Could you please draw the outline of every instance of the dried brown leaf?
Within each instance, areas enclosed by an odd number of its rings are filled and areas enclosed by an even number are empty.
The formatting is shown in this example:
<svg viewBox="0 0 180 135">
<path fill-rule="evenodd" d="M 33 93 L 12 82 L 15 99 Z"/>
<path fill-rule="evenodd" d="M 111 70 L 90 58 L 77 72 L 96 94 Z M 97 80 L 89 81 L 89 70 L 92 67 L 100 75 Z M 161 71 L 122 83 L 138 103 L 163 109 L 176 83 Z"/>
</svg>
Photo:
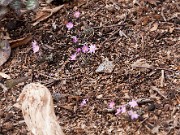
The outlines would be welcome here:
<svg viewBox="0 0 180 135">
<path fill-rule="evenodd" d="M 38 23 L 47 19 L 53 15 L 53 14 L 57 12 L 61 9 L 62 9 L 64 5 L 61 5 L 52 9 L 43 9 L 38 12 L 37 15 L 33 21 L 35 21 L 33 24 L 33 26 L 37 25 Z"/>
<path fill-rule="evenodd" d="M 147 63 L 146 64 L 146 59 L 139 59 L 132 64 L 131 63 L 131 67 L 134 69 L 135 68 L 151 68 L 152 66 Z"/>
<path fill-rule="evenodd" d="M 154 134 L 158 134 L 159 132 L 159 130 L 160 126 L 156 126 L 150 131 Z"/>
<path fill-rule="evenodd" d="M 156 31 L 158 27 L 158 23 L 156 22 L 155 22 L 150 30 L 152 33 L 152 31 Z"/>
</svg>

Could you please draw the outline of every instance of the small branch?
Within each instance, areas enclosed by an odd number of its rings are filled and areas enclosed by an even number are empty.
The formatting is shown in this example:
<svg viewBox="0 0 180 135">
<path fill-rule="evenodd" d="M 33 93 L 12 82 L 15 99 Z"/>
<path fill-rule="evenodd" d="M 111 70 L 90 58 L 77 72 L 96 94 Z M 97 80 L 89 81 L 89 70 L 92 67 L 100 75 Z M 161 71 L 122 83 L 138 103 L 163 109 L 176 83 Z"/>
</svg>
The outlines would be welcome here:
<svg viewBox="0 0 180 135">
<path fill-rule="evenodd" d="M 8 89 L 4 84 L 0 83 L 0 87 L 2 88 L 4 93 L 8 91 Z"/>
<path fill-rule="evenodd" d="M 151 86 L 151 89 L 155 91 L 161 96 L 165 99 L 167 99 L 167 97 L 162 94 L 159 89 L 155 86 Z"/>
<path fill-rule="evenodd" d="M 161 78 L 160 83 L 160 87 L 163 87 L 164 85 L 164 70 L 161 70 Z"/>
</svg>

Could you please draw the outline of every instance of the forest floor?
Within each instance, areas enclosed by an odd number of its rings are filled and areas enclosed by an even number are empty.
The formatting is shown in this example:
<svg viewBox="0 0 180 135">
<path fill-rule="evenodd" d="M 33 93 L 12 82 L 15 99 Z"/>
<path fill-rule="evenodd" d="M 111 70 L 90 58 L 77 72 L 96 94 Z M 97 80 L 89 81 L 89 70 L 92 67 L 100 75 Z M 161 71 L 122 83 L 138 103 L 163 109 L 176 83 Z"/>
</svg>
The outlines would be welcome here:
<svg viewBox="0 0 180 135">
<path fill-rule="evenodd" d="M 24 78 L 24 81 L 12 87 L 6 92 L 0 91 L 0 134 L 5 135 L 25 135 L 29 132 L 23 118 L 21 111 L 13 106 L 15 103 L 25 84 L 32 82 L 39 82 L 44 85 L 50 90 L 54 100 L 55 113 L 61 126 L 66 135 L 149 135 L 153 134 L 162 135 L 180 135 L 180 2 L 177 0 L 95 0 L 80 0 L 76 2 L 65 3 L 58 11 L 42 21 L 38 22 L 38 17 L 43 15 L 48 16 L 42 9 L 52 9 L 59 6 L 55 5 L 48 5 L 41 2 L 39 11 L 35 13 L 25 13 L 21 17 L 17 17 L 13 14 L 8 14 L 2 21 L 4 28 L 9 35 L 10 40 L 19 40 L 16 42 L 25 42 L 26 44 L 20 46 L 17 44 L 13 47 L 10 58 L 5 64 L 0 67 L 0 71 L 8 74 L 11 78 L 16 80 Z M 77 48 L 81 48 L 84 44 L 88 45 L 95 45 L 97 48 L 94 53 L 77 53 L 76 60 L 70 60 L 71 55 L 75 53 Z M 33 52 L 31 43 L 35 40 L 41 49 L 36 53 Z M 128 113 L 131 109 L 138 115 L 138 119 L 132 119 Z M 117 114 L 118 107 L 126 105 L 126 112 Z M 134 99 L 139 105 L 133 108 L 127 104 Z M 75 25 L 69 31 L 66 26 L 67 22 L 71 22 Z M 73 17 L 76 11 L 80 12 L 80 18 Z M 72 39 L 73 36 L 77 36 L 78 42 L 74 43 Z M 1 83 L 8 83 L 5 79 L 0 78 Z M 106 64 L 98 66 L 106 60 Z"/>
</svg>

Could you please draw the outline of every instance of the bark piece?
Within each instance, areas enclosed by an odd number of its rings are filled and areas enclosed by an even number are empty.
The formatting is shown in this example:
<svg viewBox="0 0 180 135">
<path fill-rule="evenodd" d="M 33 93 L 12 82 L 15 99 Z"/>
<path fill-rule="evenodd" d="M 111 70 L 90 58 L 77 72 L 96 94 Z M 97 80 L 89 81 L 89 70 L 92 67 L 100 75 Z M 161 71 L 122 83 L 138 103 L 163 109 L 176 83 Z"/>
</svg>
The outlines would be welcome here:
<svg viewBox="0 0 180 135">
<path fill-rule="evenodd" d="M 35 135 L 64 135 L 64 134 L 60 126 L 59 125 L 54 112 L 54 109 L 52 97 L 50 91 L 44 86 L 39 83 L 29 83 L 31 84 L 27 84 L 23 89 L 18 99 L 17 100 L 17 104 L 16 102 L 15 107 L 17 107 L 21 109 L 26 123 L 30 131 Z"/>
</svg>

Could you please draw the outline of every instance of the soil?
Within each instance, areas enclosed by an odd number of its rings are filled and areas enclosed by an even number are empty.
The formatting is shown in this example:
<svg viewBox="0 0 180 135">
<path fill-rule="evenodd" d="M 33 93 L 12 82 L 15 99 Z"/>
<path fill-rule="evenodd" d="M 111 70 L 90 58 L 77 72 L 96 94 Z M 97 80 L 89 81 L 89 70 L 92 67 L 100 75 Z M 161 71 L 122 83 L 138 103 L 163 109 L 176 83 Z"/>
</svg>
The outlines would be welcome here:
<svg viewBox="0 0 180 135">
<path fill-rule="evenodd" d="M 6 92 L 0 91 L 0 134 L 5 135 L 24 135 L 29 134 L 29 132 L 23 118 L 21 111 L 13 106 L 15 103 L 25 84 L 32 82 L 39 82 L 48 87 L 53 97 L 55 112 L 59 122 L 62 127 L 65 134 L 70 135 L 139 135 L 137 134 L 148 135 L 154 134 L 161 135 L 180 135 L 180 13 L 180 4 L 178 0 L 102 0 L 80 0 L 75 2 L 65 3 L 62 9 L 52 15 L 47 19 L 38 23 L 35 27 L 33 21 L 38 12 L 28 12 L 19 17 L 10 13 L 1 21 L 2 25 L 9 35 L 10 40 L 15 40 L 25 37 L 30 33 L 33 37 L 32 41 L 26 44 L 14 48 L 8 61 L 0 67 L 0 71 L 10 75 L 12 79 L 17 80 L 25 77 L 24 81 L 12 87 Z M 132 120 L 126 113 L 116 115 L 116 108 L 127 103 L 133 99 L 138 102 L 138 106 L 132 109 L 139 115 L 138 119 Z M 84 43 L 89 44 L 95 44 L 97 48 L 96 53 L 81 53 L 74 62 L 69 59 L 79 46 L 81 48 Z M 96 70 L 106 57 L 114 63 L 113 71 L 109 73 L 105 72 L 97 73 Z M 31 43 L 34 39 L 40 47 L 39 53 L 33 53 Z M 48 5 L 41 2 L 39 10 L 46 8 L 52 9 L 58 5 Z M 139 66 L 136 62 L 141 59 L 146 61 L 145 67 L 137 68 Z M 71 22 L 75 25 L 71 30 L 67 30 L 66 26 L 67 22 Z M 116 103 L 114 109 L 109 109 L 108 104 L 112 101 Z M 78 10 L 81 13 L 79 18 L 74 18 L 73 13 Z M 78 36 L 78 43 L 72 43 L 72 36 Z M 85 98 L 88 102 L 83 106 L 80 105 Z M 1 83 L 7 84 L 7 80 L 0 78 Z M 138 65 L 133 69 L 132 64 Z M 54 22 L 57 28 L 53 27 Z"/>
</svg>

